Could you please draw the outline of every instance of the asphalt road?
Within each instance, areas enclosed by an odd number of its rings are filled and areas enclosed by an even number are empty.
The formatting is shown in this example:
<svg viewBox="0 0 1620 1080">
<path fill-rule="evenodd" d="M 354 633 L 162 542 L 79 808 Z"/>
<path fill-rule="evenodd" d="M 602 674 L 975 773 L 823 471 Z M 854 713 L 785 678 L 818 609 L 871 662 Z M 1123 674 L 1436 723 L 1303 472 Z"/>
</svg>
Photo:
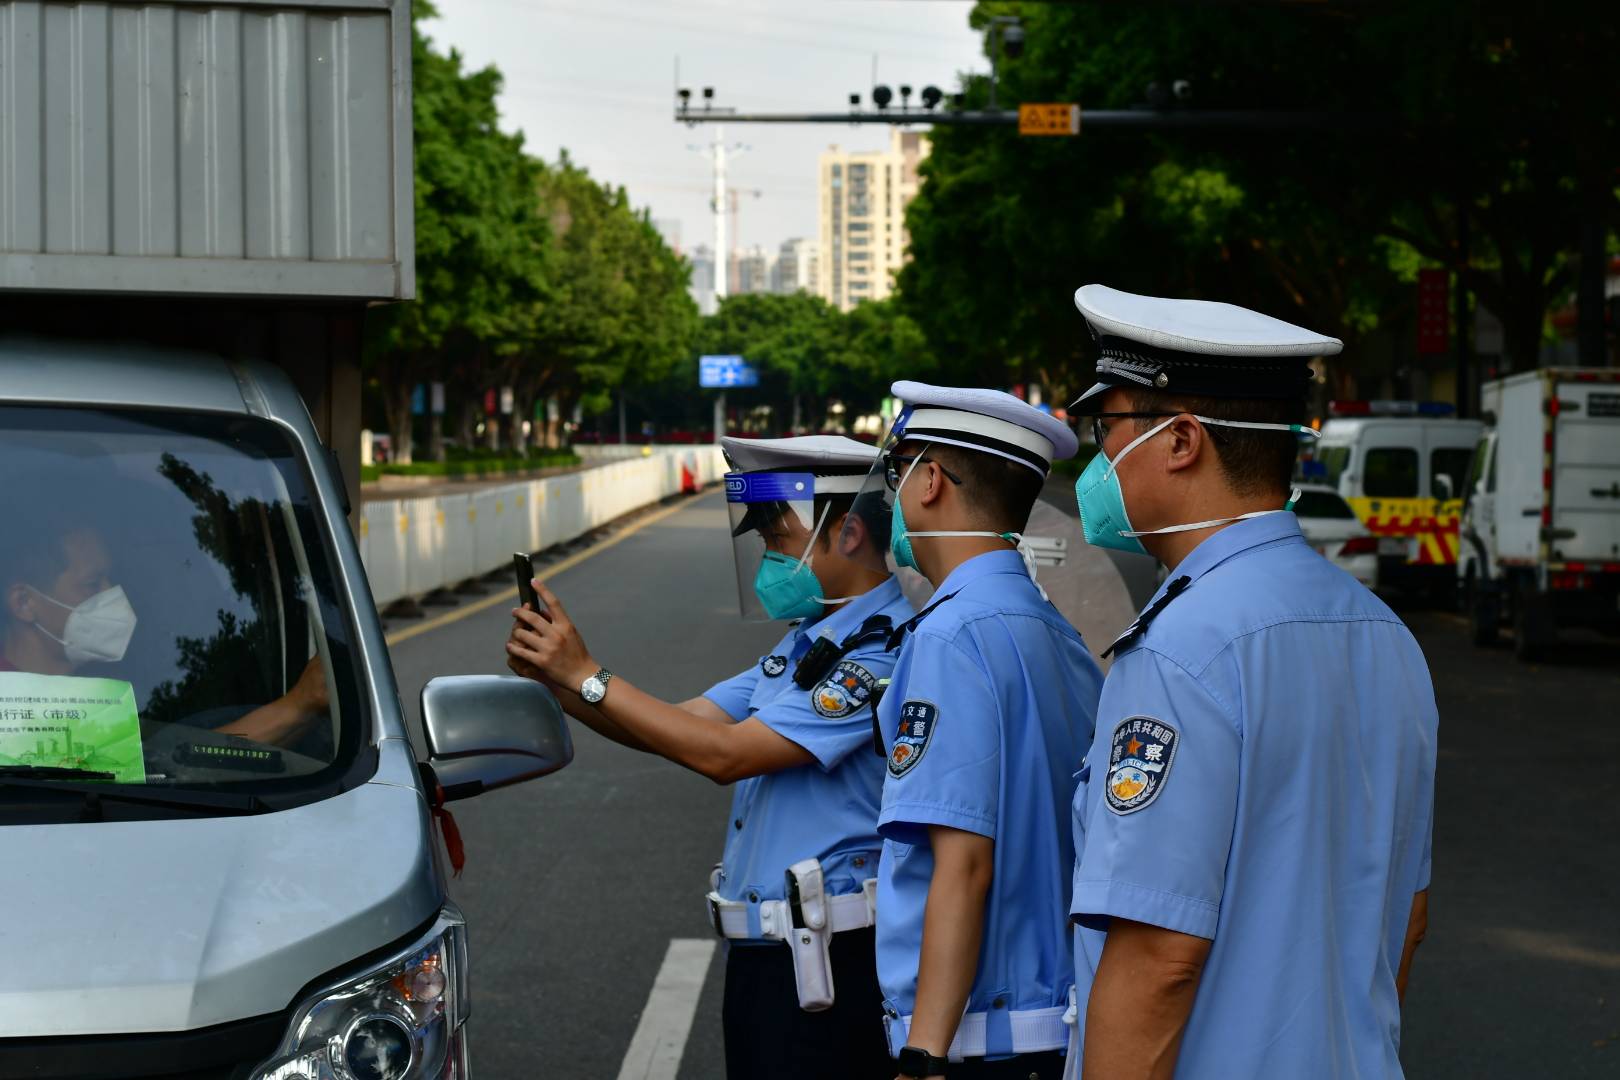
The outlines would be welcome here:
<svg viewBox="0 0 1620 1080">
<path fill-rule="evenodd" d="M 1505 650 L 1476 651 L 1455 616 L 1413 609 L 1403 612 L 1431 662 L 1442 718 L 1430 936 L 1419 954 L 1406 1007 L 1403 1058 L 1413 1077 L 1615 1077 L 1620 1063 L 1620 645 L 1588 637 L 1568 644 L 1556 664 L 1518 666 Z M 483 1078 L 616 1077 L 670 940 L 709 936 L 700 898 L 722 843 L 729 795 L 702 778 L 606 742 L 580 728 L 575 763 L 552 777 L 455 806 L 470 860 L 451 892 L 468 914 L 473 954 L 473 1061 Z M 551 579 L 599 660 L 656 694 L 682 699 L 752 662 L 780 635 L 774 627 L 739 621 L 721 499 L 710 493 Z M 392 657 L 411 713 L 422 684 L 434 674 L 505 671 L 500 647 L 510 622 L 503 604 L 397 644 Z M 678 1074 L 685 1080 L 723 1076 L 719 1021 L 721 957 L 715 953 Z M 1152 587 L 1133 565 L 1133 593 Z M 1306 676 L 1299 691 L 1304 706 L 1315 689 Z"/>
</svg>

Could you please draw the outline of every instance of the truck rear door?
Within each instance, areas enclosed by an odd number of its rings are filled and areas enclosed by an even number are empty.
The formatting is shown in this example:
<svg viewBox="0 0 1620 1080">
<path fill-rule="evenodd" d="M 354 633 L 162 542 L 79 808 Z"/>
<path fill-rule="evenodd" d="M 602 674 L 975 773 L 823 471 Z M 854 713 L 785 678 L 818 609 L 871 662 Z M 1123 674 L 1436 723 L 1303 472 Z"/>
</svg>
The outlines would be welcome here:
<svg viewBox="0 0 1620 1080">
<path fill-rule="evenodd" d="M 1594 378 L 1557 382 L 1554 426 L 1553 481 L 1551 522 L 1555 559 L 1562 562 L 1583 561 L 1612 562 L 1620 559 L 1620 380 Z"/>
</svg>

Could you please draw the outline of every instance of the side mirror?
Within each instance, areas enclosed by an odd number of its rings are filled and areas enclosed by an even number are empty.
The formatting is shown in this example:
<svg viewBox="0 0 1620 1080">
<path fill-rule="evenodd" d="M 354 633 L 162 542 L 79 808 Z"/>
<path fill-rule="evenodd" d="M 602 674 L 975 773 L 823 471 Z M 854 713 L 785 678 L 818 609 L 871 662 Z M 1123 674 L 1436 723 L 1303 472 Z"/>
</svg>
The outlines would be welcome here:
<svg viewBox="0 0 1620 1080">
<path fill-rule="evenodd" d="M 1442 501 L 1449 501 L 1455 497 L 1451 478 L 1445 474 L 1436 474 L 1432 479 L 1436 498 Z"/>
<path fill-rule="evenodd" d="M 516 676 L 444 676 L 430 680 L 422 690 L 421 709 L 430 766 L 448 802 L 557 772 L 573 759 L 572 741 L 562 709 L 553 694 L 541 684 Z"/>
</svg>

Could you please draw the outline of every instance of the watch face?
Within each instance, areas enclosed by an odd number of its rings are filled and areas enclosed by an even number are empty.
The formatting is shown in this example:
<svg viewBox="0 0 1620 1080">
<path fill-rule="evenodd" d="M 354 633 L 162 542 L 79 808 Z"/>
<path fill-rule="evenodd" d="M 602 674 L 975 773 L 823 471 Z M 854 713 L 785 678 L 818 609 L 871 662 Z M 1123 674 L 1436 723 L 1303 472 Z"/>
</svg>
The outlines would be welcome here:
<svg viewBox="0 0 1620 1080">
<path fill-rule="evenodd" d="M 581 697 L 589 703 L 598 703 L 605 695 L 605 686 L 599 678 L 593 675 L 582 684 Z"/>
</svg>

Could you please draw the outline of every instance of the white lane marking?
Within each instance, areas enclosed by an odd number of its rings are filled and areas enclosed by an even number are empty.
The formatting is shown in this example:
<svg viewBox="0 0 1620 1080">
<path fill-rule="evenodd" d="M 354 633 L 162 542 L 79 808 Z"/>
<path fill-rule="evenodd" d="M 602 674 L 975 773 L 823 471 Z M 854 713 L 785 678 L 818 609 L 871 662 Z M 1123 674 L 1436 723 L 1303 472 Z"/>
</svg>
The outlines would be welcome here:
<svg viewBox="0 0 1620 1080">
<path fill-rule="evenodd" d="M 711 939 L 672 939 L 670 943 L 618 1075 L 618 1080 L 673 1080 L 677 1075 L 704 982 L 717 944 Z"/>
</svg>

